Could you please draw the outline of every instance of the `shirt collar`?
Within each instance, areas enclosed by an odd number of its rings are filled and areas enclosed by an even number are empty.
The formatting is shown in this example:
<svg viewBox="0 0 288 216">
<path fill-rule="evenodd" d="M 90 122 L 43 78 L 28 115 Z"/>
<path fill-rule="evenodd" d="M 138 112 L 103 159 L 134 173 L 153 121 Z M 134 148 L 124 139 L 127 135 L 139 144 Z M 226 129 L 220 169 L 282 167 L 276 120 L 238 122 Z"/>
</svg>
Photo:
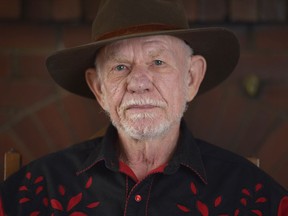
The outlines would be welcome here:
<svg viewBox="0 0 288 216">
<path fill-rule="evenodd" d="M 118 136 L 116 128 L 111 124 L 107 129 L 106 133 L 105 133 L 104 137 L 100 137 L 96 138 L 95 139 L 90 141 L 95 143 L 95 149 L 91 151 L 91 152 L 85 161 L 80 166 L 77 170 L 76 174 L 79 175 L 84 172 L 85 172 L 96 165 L 101 162 L 105 162 L 105 166 L 109 169 L 114 171 L 118 171 L 119 169 L 119 164 L 118 160 L 117 151 Z"/>
<path fill-rule="evenodd" d="M 181 166 L 185 167 L 191 170 L 195 174 L 206 184 L 207 184 L 207 179 L 205 169 L 203 164 L 202 157 L 197 141 L 193 136 L 189 129 L 188 128 L 184 120 L 182 120 L 180 127 L 180 135 L 178 141 L 176 150 L 172 158 L 168 164 L 168 165 L 164 171 L 164 173 L 169 174 L 175 173 L 178 169 Z"/>
<path fill-rule="evenodd" d="M 203 164 L 200 150 L 198 147 L 197 140 L 194 139 L 185 122 L 182 120 L 180 128 L 180 134 L 176 150 L 172 158 L 164 170 L 164 174 L 173 174 L 178 170 L 180 166 L 186 167 L 199 177 L 207 185 L 207 180 L 205 170 Z M 116 128 L 110 124 L 104 136 L 91 141 L 98 143 L 95 148 L 90 154 L 83 164 L 81 165 L 76 174 L 79 175 L 84 172 L 95 166 L 100 162 L 104 162 L 107 168 L 113 171 L 119 171 L 119 163 L 117 151 L 118 138 L 118 134 Z"/>
</svg>

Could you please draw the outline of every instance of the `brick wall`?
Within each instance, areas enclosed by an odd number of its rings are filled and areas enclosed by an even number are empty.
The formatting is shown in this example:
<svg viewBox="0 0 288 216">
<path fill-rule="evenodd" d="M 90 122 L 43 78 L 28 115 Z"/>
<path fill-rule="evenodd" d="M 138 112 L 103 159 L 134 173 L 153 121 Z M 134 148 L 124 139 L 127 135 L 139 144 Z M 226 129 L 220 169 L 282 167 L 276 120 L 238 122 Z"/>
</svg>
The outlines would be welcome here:
<svg viewBox="0 0 288 216">
<path fill-rule="evenodd" d="M 288 37 L 287 15 L 288 1 L 282 0 L 184 0 L 188 16 L 191 22 L 191 26 L 223 26 L 229 28 L 235 32 L 241 42 L 241 56 L 240 61 L 233 75 L 219 87 L 195 100 L 191 105 L 185 116 L 195 135 L 245 156 L 256 156 L 261 158 L 261 167 L 288 189 L 288 182 L 287 168 L 288 164 Z M 69 94 L 54 84 L 47 72 L 45 66 L 45 58 L 54 50 L 90 42 L 90 26 L 96 12 L 99 0 L 0 0 L 0 179 L 3 172 L 3 154 L 11 148 L 19 150 L 22 154 L 24 164 L 47 153 L 58 150 L 89 137 L 109 122 L 97 104 L 93 101 Z M 245 85 L 253 80 L 259 85 L 256 94 L 251 96 L 245 90 Z"/>
</svg>

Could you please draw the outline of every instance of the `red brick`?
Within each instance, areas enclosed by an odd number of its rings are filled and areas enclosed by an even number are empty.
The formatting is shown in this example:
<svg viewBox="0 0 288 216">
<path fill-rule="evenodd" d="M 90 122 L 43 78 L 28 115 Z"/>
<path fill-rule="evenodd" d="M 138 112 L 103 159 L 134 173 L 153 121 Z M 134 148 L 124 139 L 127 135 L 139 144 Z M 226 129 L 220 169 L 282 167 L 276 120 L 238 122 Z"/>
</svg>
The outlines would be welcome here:
<svg viewBox="0 0 288 216">
<path fill-rule="evenodd" d="M 247 120 L 241 136 L 237 141 L 238 145 L 237 152 L 245 156 L 252 156 L 257 157 L 257 149 L 263 144 L 263 140 L 270 131 L 271 130 L 271 126 L 276 124 L 278 115 L 277 112 L 269 107 L 262 105 L 261 101 L 255 99 L 253 106 L 247 110 L 246 114 L 247 116 Z"/>
<path fill-rule="evenodd" d="M 31 152 L 27 151 L 27 149 L 19 139 L 13 130 L 9 129 L 0 133 L 0 139 L 1 147 L 2 151 L 6 152 L 12 148 L 19 152 L 21 154 L 22 160 L 22 164 L 27 164 L 33 158 L 31 154 Z M 3 156 L 3 155 L 1 152 L 1 156 Z M 1 161 L 3 161 L 2 159 Z M 3 148 L 2 147 L 3 145 Z"/>
<path fill-rule="evenodd" d="M 284 22 L 286 18 L 287 12 L 286 13 L 287 7 L 287 1 L 285 0 L 261 0 L 259 3 L 260 8 L 259 12 L 261 21 L 277 21 Z"/>
<path fill-rule="evenodd" d="M 236 22 L 253 22 L 258 21 L 258 1 L 256 0 L 231 0 L 230 3 L 230 20 Z"/>
<path fill-rule="evenodd" d="M 240 52 L 244 51 L 243 50 L 243 49 L 247 49 L 247 48 L 249 45 L 249 40 L 247 32 L 247 28 L 242 26 L 234 25 L 234 26 L 227 28 L 229 29 L 235 34 L 239 42 L 240 46 Z"/>
<path fill-rule="evenodd" d="M 19 75 L 20 77 L 25 78 L 42 79 L 51 80 L 51 78 L 46 68 L 45 63 L 48 53 L 47 54 L 37 53 L 26 54 L 20 55 L 19 54 L 19 58 L 18 62 L 19 66 L 18 65 Z"/>
<path fill-rule="evenodd" d="M 262 27 L 258 27 L 255 31 L 255 40 L 256 48 L 259 49 L 267 49 L 271 50 L 282 51 L 287 53 L 288 45 L 288 39 L 287 41 L 288 35 L 288 27 L 286 26 L 266 26 Z"/>
<path fill-rule="evenodd" d="M 26 0 L 26 6 L 25 17 L 26 17 L 30 20 L 40 21 L 44 21 L 51 20 L 52 14 L 52 5 L 51 0 L 40 0 L 42 1 L 36 0 Z"/>
<path fill-rule="evenodd" d="M 267 133 L 267 138 L 263 143 L 260 149 L 259 148 L 258 156 L 260 157 L 261 161 L 261 167 L 265 170 L 269 172 L 272 172 L 275 167 L 278 163 L 280 161 L 286 158 L 287 160 L 287 155 L 288 149 L 287 145 L 288 141 L 287 130 L 288 132 L 288 123 L 287 121 L 285 122 L 281 122 L 283 123 L 276 126 L 268 135 Z M 285 172 L 282 173 L 286 173 L 286 170 Z"/>
<path fill-rule="evenodd" d="M 90 0 L 83 0 L 83 5 L 84 19 L 89 22 L 92 22 L 94 19 L 97 13 L 100 1 Z"/>
<path fill-rule="evenodd" d="M 199 10 L 200 5 L 199 1 L 195 0 L 183 0 L 183 3 L 185 7 L 186 15 L 189 20 L 189 21 L 193 22 L 194 21 L 199 20 L 199 16 L 200 8 Z"/>
<path fill-rule="evenodd" d="M 15 19 L 19 18 L 21 14 L 21 10 L 22 2 L 21 0 L 8 0 L 10 1 L 4 0 L 0 0 L 0 18 L 3 19 L 3 18 L 5 19 L 9 18 L 10 19 Z"/>
<path fill-rule="evenodd" d="M 215 129 L 219 126 L 218 117 L 221 111 L 222 107 L 221 105 L 224 99 L 224 89 L 222 85 L 216 88 L 204 94 L 205 95 L 198 96 L 191 102 L 188 109 L 185 114 L 185 119 L 188 125 L 191 129 L 195 136 L 206 140 L 213 143 L 216 143 L 216 134 L 214 133 Z"/>
<path fill-rule="evenodd" d="M 9 134 L 4 132 L 1 132 L 0 135 L 0 141 L 1 145 L 0 152 L 0 156 L 3 158 L 4 153 L 11 149 L 12 148 L 16 149 L 16 145 L 15 143 Z M 1 161 L 2 162 L 3 162 L 2 158 Z"/>
<path fill-rule="evenodd" d="M 273 177 L 276 181 L 280 183 L 281 185 L 287 189 L 288 189 L 288 177 L 287 173 L 288 161 L 288 152 L 287 150 L 285 155 L 284 153 L 284 157 L 280 158 L 279 159 L 277 163 L 274 167 L 274 168 L 268 171 Z M 260 162 L 261 164 L 261 161 Z"/>
<path fill-rule="evenodd" d="M 8 82 L 4 80 L 0 80 L 0 92 L 5 92 L 5 94 L 0 94 L 0 107 L 7 108 L 22 108 L 33 105 L 34 103 L 39 102 L 43 100 L 47 97 L 55 93 L 55 88 L 54 84 L 53 84 L 49 82 L 42 82 L 34 80 L 17 80 Z"/>
<path fill-rule="evenodd" d="M 54 103 L 45 107 L 40 110 L 35 114 L 38 118 L 42 125 L 45 130 L 45 135 L 46 133 L 48 137 L 47 139 L 51 140 L 52 143 L 55 150 L 66 147 L 71 144 L 72 144 L 73 140 L 70 138 L 72 137 L 71 132 L 71 126 L 66 123 L 68 122 L 65 122 L 65 116 L 61 111 L 59 107 L 58 103 Z"/>
<path fill-rule="evenodd" d="M 32 49 L 33 48 L 41 48 L 50 49 L 56 47 L 56 31 L 52 27 L 48 27 L 37 25 L 28 25 L 20 24 L 22 25 L 14 24 L 2 24 L 0 26 L 1 30 L 0 39 L 0 48 L 15 48 L 19 49 L 28 48 Z"/>
<path fill-rule="evenodd" d="M 218 1 L 212 0 L 203 0 L 201 1 L 200 14 L 200 20 L 205 22 L 206 21 L 210 21 L 214 22 L 218 21 L 224 21 L 227 15 L 227 5 L 226 0 L 216 0 Z"/>
<path fill-rule="evenodd" d="M 6 109 L 8 110 L 1 110 L 0 113 L 0 127 L 5 127 L 5 125 L 11 117 L 12 113 L 11 115 L 12 111 L 11 113 L 12 110 L 10 109 Z"/>
<path fill-rule="evenodd" d="M 79 20 L 81 17 L 82 13 L 81 2 L 80 0 L 52 0 L 52 17 L 56 20 L 62 21 Z"/>
<path fill-rule="evenodd" d="M 269 82 L 273 81 L 271 80 L 277 81 L 281 80 L 286 79 L 287 75 L 288 61 L 287 62 L 288 55 L 284 53 L 285 54 L 278 53 L 256 52 L 248 52 L 242 51 L 240 59 L 238 64 L 235 70 L 231 76 L 232 79 L 239 80 L 243 79 L 246 75 L 254 74 L 258 76 L 263 83 Z"/>
<path fill-rule="evenodd" d="M 28 160 L 32 160 L 44 155 L 50 152 L 49 145 L 48 147 L 47 142 L 40 132 L 38 126 L 35 121 L 30 117 L 32 116 L 27 116 L 21 120 L 18 124 L 14 125 L 13 129 L 21 141 L 23 146 L 25 147 L 27 152 L 31 155 Z"/>
<path fill-rule="evenodd" d="M 62 101 L 64 108 L 65 113 L 67 113 L 67 117 L 69 121 L 70 125 L 72 125 L 76 142 L 84 140 L 89 138 L 95 134 L 98 131 L 104 127 L 107 126 L 108 122 L 106 117 L 102 110 L 99 106 L 96 101 L 88 99 L 73 95 L 67 95 Z"/>
<path fill-rule="evenodd" d="M 269 106 L 270 110 L 272 108 L 279 112 L 279 110 L 283 112 L 288 110 L 288 96 L 287 98 L 288 92 L 288 80 L 287 80 L 280 83 L 274 83 L 268 84 L 264 86 L 263 91 L 261 95 L 261 100 L 263 100 L 267 106 Z"/>
<path fill-rule="evenodd" d="M 1 64 L 0 71 L 0 77 L 2 78 L 6 77 L 4 78 L 11 76 L 13 68 L 13 58 L 12 54 L 8 53 L 0 53 L 0 66 Z"/>
<path fill-rule="evenodd" d="M 242 143 L 241 144 L 240 140 L 245 132 L 246 128 L 248 124 L 251 110 L 254 104 L 252 101 L 243 96 L 241 89 L 237 84 L 231 81 L 227 81 L 227 85 L 225 87 L 226 94 L 223 97 L 222 101 L 219 101 L 217 105 L 220 107 L 218 112 L 214 112 L 215 117 L 216 125 L 213 132 L 216 138 L 216 143 L 222 144 L 222 147 L 226 148 L 233 151 L 236 151 Z M 237 152 L 240 154 L 243 152 Z"/>
<path fill-rule="evenodd" d="M 86 26 L 77 27 L 73 27 L 65 28 L 63 31 L 63 42 L 65 47 L 71 47 L 85 44 L 86 43 L 90 43 L 91 41 L 91 26 L 89 25 Z"/>
</svg>

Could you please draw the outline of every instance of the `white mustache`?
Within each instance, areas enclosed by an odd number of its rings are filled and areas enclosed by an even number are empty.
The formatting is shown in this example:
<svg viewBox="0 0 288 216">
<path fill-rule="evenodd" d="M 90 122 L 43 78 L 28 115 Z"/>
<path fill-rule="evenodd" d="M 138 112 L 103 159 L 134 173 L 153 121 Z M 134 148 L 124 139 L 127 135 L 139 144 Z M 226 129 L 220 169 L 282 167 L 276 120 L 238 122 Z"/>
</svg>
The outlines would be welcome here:
<svg viewBox="0 0 288 216">
<path fill-rule="evenodd" d="M 142 106 L 140 105 L 147 105 L 154 106 L 162 108 L 166 106 L 166 103 L 162 101 L 158 100 L 150 99 L 151 98 L 147 98 L 143 99 L 131 99 L 127 101 L 125 101 L 122 105 L 121 103 L 120 109 L 123 110 L 124 110 L 132 106 L 138 105 Z"/>
</svg>

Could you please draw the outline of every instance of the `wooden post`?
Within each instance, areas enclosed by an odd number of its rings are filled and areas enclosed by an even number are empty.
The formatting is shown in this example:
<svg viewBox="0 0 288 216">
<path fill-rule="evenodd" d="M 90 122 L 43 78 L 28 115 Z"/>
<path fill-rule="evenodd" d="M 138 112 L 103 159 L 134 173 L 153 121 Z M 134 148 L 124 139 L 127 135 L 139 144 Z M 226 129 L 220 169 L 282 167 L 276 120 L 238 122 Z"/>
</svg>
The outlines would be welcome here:
<svg viewBox="0 0 288 216">
<path fill-rule="evenodd" d="M 260 167 L 260 159 L 255 157 L 247 157 L 248 160 L 253 163 L 257 166 Z"/>
<path fill-rule="evenodd" d="M 9 151 L 5 153 L 4 158 L 4 180 L 8 178 L 8 176 L 9 176 L 14 173 L 20 168 L 21 164 L 21 157 L 20 153 L 13 149 L 10 149 Z"/>
</svg>

